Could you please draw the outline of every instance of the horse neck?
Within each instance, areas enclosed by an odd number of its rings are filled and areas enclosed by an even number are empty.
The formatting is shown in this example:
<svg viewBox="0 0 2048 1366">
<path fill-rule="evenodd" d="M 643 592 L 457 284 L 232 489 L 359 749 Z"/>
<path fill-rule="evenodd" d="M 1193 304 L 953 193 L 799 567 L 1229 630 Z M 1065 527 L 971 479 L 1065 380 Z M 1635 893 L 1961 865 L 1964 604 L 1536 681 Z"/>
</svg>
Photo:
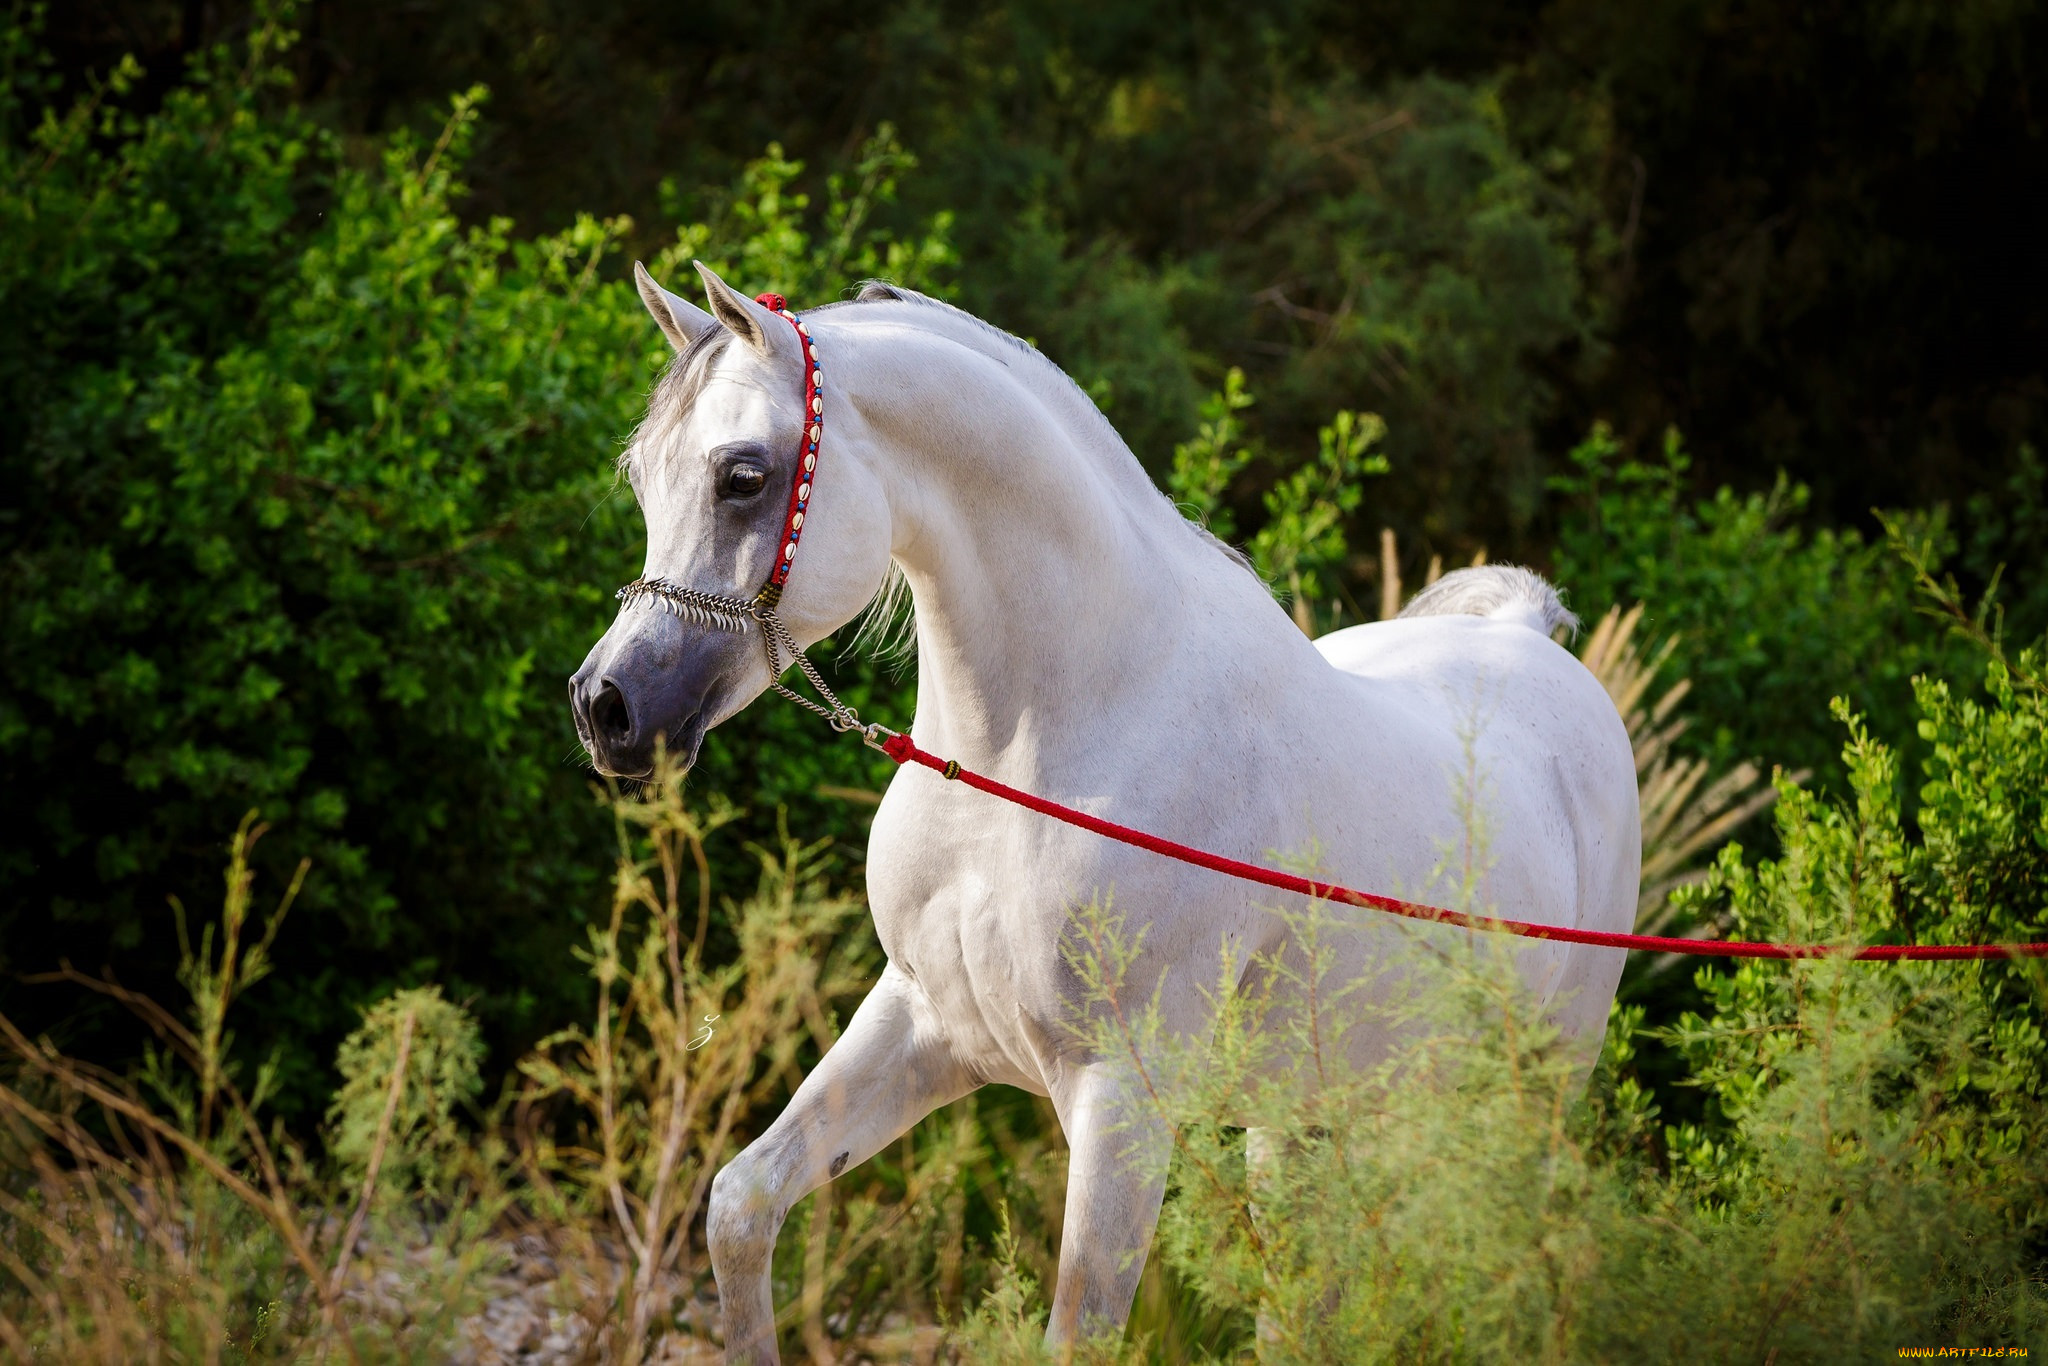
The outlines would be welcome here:
<svg viewBox="0 0 2048 1366">
<path fill-rule="evenodd" d="M 894 555 L 910 585 L 917 611 L 919 734 L 971 762 L 1052 736 L 1072 737 L 1078 724 L 1138 688 L 1179 638 L 1185 588 L 1208 560 L 1228 564 L 1190 532 L 1082 395 L 1028 351 L 1004 357 L 957 338 L 892 330 L 888 341 L 874 343 L 859 368 L 857 406 L 884 456 Z"/>
</svg>

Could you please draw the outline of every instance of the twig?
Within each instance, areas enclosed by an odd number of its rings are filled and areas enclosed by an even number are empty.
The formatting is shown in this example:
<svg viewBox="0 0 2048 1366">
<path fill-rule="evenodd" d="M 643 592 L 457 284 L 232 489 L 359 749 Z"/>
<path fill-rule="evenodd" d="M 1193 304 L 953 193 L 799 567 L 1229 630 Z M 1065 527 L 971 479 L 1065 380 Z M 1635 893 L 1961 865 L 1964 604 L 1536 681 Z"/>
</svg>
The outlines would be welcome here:
<svg viewBox="0 0 2048 1366">
<path fill-rule="evenodd" d="M 1402 587 L 1395 534 L 1391 528 L 1382 528 L 1380 537 L 1381 587 L 1380 620 L 1391 620 L 1398 616 L 1402 605 Z"/>
<path fill-rule="evenodd" d="M 337 1302 L 372 1202 L 381 1165 L 394 1124 L 398 1106 L 402 1097 L 416 1020 L 416 1008 L 408 1007 L 400 1023 L 394 1064 L 380 1123 L 372 1144 L 358 1201 L 342 1241 L 330 1285 L 329 1305 Z"/>
</svg>

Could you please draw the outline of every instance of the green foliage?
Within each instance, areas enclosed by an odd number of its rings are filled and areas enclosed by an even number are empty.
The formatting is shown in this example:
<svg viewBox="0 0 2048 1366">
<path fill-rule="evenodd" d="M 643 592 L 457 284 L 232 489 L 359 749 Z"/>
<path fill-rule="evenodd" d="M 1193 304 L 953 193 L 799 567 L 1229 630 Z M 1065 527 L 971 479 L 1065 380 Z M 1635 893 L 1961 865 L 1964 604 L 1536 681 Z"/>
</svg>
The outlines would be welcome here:
<svg viewBox="0 0 2048 1366">
<path fill-rule="evenodd" d="M 1388 458 L 1371 450 L 1387 431 L 1378 415 L 1341 410 L 1317 434 L 1319 451 L 1314 461 L 1297 467 L 1261 497 L 1268 519 L 1248 544 L 1255 565 L 1269 582 L 1284 584 L 1300 619 L 1309 621 L 1312 603 L 1331 594 L 1334 581 L 1329 577 L 1343 564 L 1348 548 L 1344 519 L 1356 510 L 1363 496 L 1362 479 L 1389 471 Z"/>
<path fill-rule="evenodd" d="M 1573 238 L 1580 230 L 1570 201 L 1556 193 L 1509 133 L 1498 89 L 1428 77 L 1367 92 L 1339 82 L 1288 109 L 1257 193 L 1267 203 L 1313 195 L 1313 211 L 1273 216 L 1254 251 L 1270 280 L 1255 335 L 1286 348 L 1289 363 L 1261 385 L 1282 397 L 1284 410 L 1296 414 L 1356 406 L 1361 396 L 1387 418 L 1387 454 L 1404 473 L 1401 489 L 1388 491 L 1408 520 L 1439 549 L 1473 540 L 1490 526 L 1518 536 L 1536 514 L 1543 491 L 1535 424 L 1549 405 L 1549 383 L 1524 359 L 1589 339 L 1592 319 Z"/>
<path fill-rule="evenodd" d="M 995 1277 L 987 1293 L 955 1330 L 954 1342 L 976 1360 L 1037 1365 L 1055 1360 L 1044 1344 L 1045 1322 L 1039 1288 L 1029 1269 L 1022 1265 L 1019 1242 L 1011 1228 L 1008 1209 L 1004 1207 L 1000 1232 L 994 1248 Z M 1114 1357 L 1113 1350 L 1098 1351 L 1095 1356 Z M 1080 1359 L 1091 1357 L 1084 1346 Z"/>
<path fill-rule="evenodd" d="M 2048 698 L 2041 689 L 2038 655 L 2010 667 L 1998 660 L 1989 665 L 1985 702 L 1957 696 L 1945 680 L 1918 680 L 1919 735 L 1927 744 L 1916 831 L 1903 823 L 1898 760 L 1838 698 L 1835 712 L 1848 727 L 1849 800 L 1840 806 L 1783 782 L 1776 818 L 1781 857 L 1750 865 L 1736 845 L 1725 848 L 1710 880 L 1682 893 L 1696 913 L 1720 918 L 1739 937 L 1828 942 L 2011 943 L 2048 939 Z M 1842 1009 L 1886 1012 L 1898 1046 L 1870 1064 L 1927 1078 L 1947 1096 L 1941 1124 L 1922 1140 L 1943 1160 L 2000 1161 L 2028 1147 L 2048 1083 L 2048 1052 L 2039 1017 L 2048 984 L 2037 961 L 1908 965 L 1844 996 Z M 1669 1036 L 1683 1047 L 1692 1073 L 1715 1103 L 1707 1122 L 1672 1133 L 1673 1150 L 1715 1179 L 1730 1157 L 1717 1142 L 1716 1120 L 1738 1122 L 1768 1104 L 1803 1045 L 1797 1029 L 1809 975 L 1752 963 L 1728 973 L 1705 968 L 1697 978 L 1712 1008 L 1683 1018 Z"/>
<path fill-rule="evenodd" d="M 1362 479 L 1389 471 L 1388 458 L 1373 450 L 1386 432 L 1378 415 L 1340 411 L 1318 433 L 1318 454 L 1272 483 L 1261 496 L 1266 519 L 1245 547 L 1259 576 L 1292 603 L 1298 624 L 1314 633 L 1314 602 L 1331 594 L 1348 549 L 1345 520 L 1363 498 Z M 1166 485 L 1171 496 L 1222 540 L 1234 538 L 1237 523 L 1226 496 L 1256 457 L 1257 447 L 1238 444 L 1247 439 L 1238 414 L 1255 403 L 1240 371 L 1234 368 L 1226 375 L 1225 386 L 1203 403 L 1197 435 L 1177 445 Z"/>
<path fill-rule="evenodd" d="M 2028 1142 L 2048 1114 L 2038 1089 L 2013 1085 L 2007 1042 L 1966 964 L 1749 963 L 1737 973 L 1743 986 L 1679 1031 L 1694 1048 L 1698 1080 L 1728 1100 L 1716 1131 L 1671 1130 L 1668 1167 L 1658 1162 L 1654 1103 L 1632 1074 L 1641 1008 L 1618 1011 L 1591 1097 L 1582 1102 L 1587 1052 L 1563 1044 L 1516 978 L 1511 956 L 1429 932 L 1371 1001 L 1331 980 L 1332 945 L 1354 928 L 1347 909 L 1322 905 L 1288 917 L 1297 953 L 1221 965 L 1210 1038 L 1169 1038 L 1129 973 L 1137 942 L 1104 907 L 1078 912 L 1072 962 L 1092 1001 L 1076 1027 L 1097 1057 L 1125 1066 L 1145 1124 L 1165 1120 L 1178 1131 L 1174 1175 L 1155 1250 L 1212 1310 L 1230 1311 L 1245 1329 L 1256 1313 L 1259 1361 L 1832 1361 L 1889 1355 L 1902 1344 L 2041 1345 L 2048 1323 L 2038 1264 L 2039 1192 L 2048 1169 Z M 1777 899 L 1788 915 L 1742 929 L 1840 938 L 1850 925 L 1834 910 L 1883 900 L 1867 848 L 1884 840 L 1857 813 L 1826 851 L 1799 848 L 1835 899 L 1817 917 L 1807 883 Z M 1386 1061 L 1359 1074 L 1342 1057 L 1349 1030 L 1393 1030 Z M 1016 1321 L 1021 1285 L 991 1308 L 988 1331 Z M 1302 1006 L 1275 1009 L 1275 983 Z"/>
<path fill-rule="evenodd" d="M 1678 641 L 1667 662 L 1668 676 L 1693 680 L 1688 706 L 1702 724 L 1677 743 L 1722 765 L 1748 758 L 1814 771 L 1827 786 L 1842 777 L 1835 739 L 1822 718 L 1827 697 L 1845 690 L 1882 736 L 1898 741 L 1911 735 L 1909 679 L 1925 668 L 1952 665 L 1959 657 L 1915 613 L 1912 569 L 1881 542 L 1866 541 L 1857 531 L 1807 526 L 1808 491 L 1781 479 L 1770 493 L 1740 496 L 1727 488 L 1696 502 L 1685 493 L 1690 461 L 1675 433 L 1668 433 L 1657 460 L 1626 458 L 1613 434 L 1602 425 L 1570 453 L 1574 471 L 1550 482 L 1568 501 L 1554 555 L 1554 578 L 1569 589 L 1575 609 L 1587 620 L 1614 604 L 1645 603 L 1645 626 Z M 1921 522 L 1924 534 L 1941 544 L 1948 536 L 1939 513 Z"/>
<path fill-rule="evenodd" d="M 2032 444 L 2022 444 L 2004 487 L 1995 494 L 1977 494 L 1969 502 L 1970 533 L 1963 548 L 1962 563 L 1980 583 L 2001 582 L 2007 587 L 2006 624 L 2018 639 L 2036 639 L 2048 633 L 2048 576 L 2038 568 L 2048 562 L 2048 471 Z"/>
<path fill-rule="evenodd" d="M 1242 371 L 1234 367 L 1226 374 L 1224 387 L 1208 396 L 1199 409 L 1199 424 L 1195 436 L 1176 445 L 1166 487 L 1172 497 L 1206 525 L 1217 537 L 1229 541 L 1236 538 L 1235 516 L 1225 498 L 1232 485 L 1255 456 L 1243 425 L 1238 414 L 1255 404 L 1255 397 L 1246 390 Z"/>
<path fill-rule="evenodd" d="M 837 171 L 827 175 L 825 211 L 814 238 L 804 222 L 811 198 L 791 187 L 804 170 L 803 162 L 786 159 L 779 144 L 771 143 L 765 155 L 746 164 L 732 190 L 698 196 L 710 202 L 707 216 L 690 222 L 691 206 L 671 176 L 661 183 L 664 214 L 683 222 L 673 243 L 657 257 L 657 272 L 668 274 L 699 258 L 728 280 L 760 281 L 794 299 L 817 299 L 848 287 L 848 282 L 880 278 L 941 297 L 948 295 L 949 275 L 959 261 L 947 238 L 953 215 L 941 209 L 920 226 L 921 236 L 907 240 L 873 224 L 876 215 L 897 201 L 899 179 L 917 167 L 917 158 L 900 145 L 891 125 L 884 123 L 861 145 L 850 179 Z"/>
<path fill-rule="evenodd" d="M 560 233 L 526 240 L 499 217 L 465 225 L 456 216 L 481 93 L 464 94 L 431 144 L 398 132 L 359 163 L 277 93 L 288 32 L 273 18 L 255 29 L 247 53 L 203 52 L 160 109 L 144 117 L 107 104 L 133 77 L 122 67 L 104 90 L 42 113 L 32 36 L 13 23 L 0 256 L 16 344 L 2 348 L 0 623 L 12 643 L 0 668 L 0 782 L 24 799 L 0 846 L 0 939 L 11 971 L 120 953 L 138 987 L 162 988 L 175 957 L 161 892 L 200 885 L 218 832 L 252 802 L 273 813 L 272 864 L 310 856 L 320 869 L 300 903 L 308 929 L 283 964 L 293 989 L 250 999 L 279 1055 L 287 1110 L 313 1111 L 324 1088 L 320 1057 L 370 999 L 430 978 L 475 1001 L 491 1036 L 517 1046 L 565 1008 L 575 979 L 565 966 L 581 914 L 600 894 L 587 854 L 604 829 L 586 795 L 559 686 L 606 624 L 611 586 L 634 576 L 639 532 L 608 459 L 668 351 L 621 275 L 620 221 L 581 217 Z M 773 154 L 747 169 L 724 211 L 681 232 L 671 258 L 720 233 L 739 269 L 779 272 L 758 283 L 821 290 L 845 271 L 906 270 L 933 284 L 948 260 L 943 221 L 904 241 L 872 222 L 910 158 L 881 134 L 818 213 L 781 188 L 796 168 Z M 707 776 L 757 806 L 756 834 L 793 800 L 811 827 L 856 834 L 859 811 L 814 795 L 819 785 L 869 786 L 872 756 L 795 742 L 796 718 L 772 715 L 731 727 Z M 872 686 L 859 675 L 841 689 L 858 705 Z"/>
<path fill-rule="evenodd" d="M 466 1143 L 455 1123 L 457 1106 L 470 1107 L 481 1092 L 482 1044 L 474 1021 L 463 1008 L 445 1000 L 436 986 L 397 991 L 364 1011 L 361 1024 L 342 1043 L 335 1061 L 341 1083 L 329 1104 L 327 1148 L 348 1184 L 360 1187 L 375 1169 L 384 1188 L 442 1195 L 453 1181 L 456 1155 Z"/>
<path fill-rule="evenodd" d="M 39 797 L 6 844 L 10 962 L 38 967 L 57 955 L 44 926 L 62 926 L 66 953 L 162 952 L 170 925 L 138 892 L 189 881 L 225 810 L 260 802 L 284 823 L 275 854 L 313 854 L 323 870 L 302 903 L 328 953 L 281 1008 L 307 1010 L 286 1032 L 330 1027 L 370 976 L 448 969 L 448 930 L 479 914 L 511 920 L 507 948 L 529 938 L 536 911 L 580 881 L 562 864 L 534 879 L 516 870 L 567 852 L 539 811 L 573 799 L 574 781 L 528 740 L 547 705 L 529 680 L 559 673 L 599 614 L 601 568 L 622 549 L 621 518 L 602 509 L 591 534 L 570 534 L 603 494 L 601 442 L 624 425 L 648 353 L 617 348 L 618 319 L 578 303 L 612 233 L 595 222 L 513 249 L 503 222 L 461 230 L 448 207 L 475 100 L 463 99 L 434 148 L 397 138 L 374 170 L 342 166 L 324 134 L 267 99 L 282 34 L 272 24 L 253 38 L 247 79 L 228 52 L 207 53 L 161 111 L 91 143 L 8 142 L 10 299 L 26 338 L 0 374 L 15 432 L 3 467 L 11 507 L 4 602 L 11 648 L 0 692 L 6 782 Z M 462 908 L 438 925 L 422 904 Z M 298 1087 L 314 1063 L 295 1054 Z"/>
<path fill-rule="evenodd" d="M 907 239 L 936 211 L 955 213 L 960 303 L 1038 343 L 1108 400 L 1116 421 L 1156 471 L 1231 364 L 1269 399 L 1257 425 L 1276 450 L 1306 450 L 1315 421 L 1343 406 L 1386 415 L 1391 453 L 1417 484 L 1382 491 L 1387 521 L 1421 554 L 1541 561 L 1543 520 L 1511 524 L 1573 435 L 1604 415 L 1633 443 L 1676 425 L 1694 442 L 1708 487 L 1766 488 L 1779 468 L 1810 488 L 1822 521 L 1855 522 L 1870 508 L 2003 499 L 2024 443 L 2042 446 L 2044 319 L 2032 302 L 2039 215 L 2009 191 L 2048 174 L 2048 146 L 2012 114 L 2035 106 L 2048 11 L 2024 4 L 1811 7 L 1795 3 L 1526 6 L 1509 0 L 1385 1 L 1342 7 L 1270 0 L 1231 4 L 988 5 L 939 11 L 919 0 L 844 6 L 701 0 L 686 17 L 652 0 L 585 0 L 572 16 L 554 5 L 329 10 L 291 58 L 301 97 L 347 138 L 381 139 L 392 126 L 438 127 L 448 91 L 485 83 L 499 96 L 472 163 L 476 212 L 555 229 L 590 208 L 636 216 L 635 252 L 649 258 L 670 240 L 660 183 L 728 186 L 770 140 L 809 166 L 801 185 L 816 200 L 862 138 L 891 120 L 924 163 L 885 217 Z M 159 92 L 182 55 L 246 27 L 255 0 L 120 9 L 91 1 L 52 9 L 70 83 L 137 47 Z M 1442 472 L 1444 451 L 1469 461 L 1476 478 Z"/>
</svg>

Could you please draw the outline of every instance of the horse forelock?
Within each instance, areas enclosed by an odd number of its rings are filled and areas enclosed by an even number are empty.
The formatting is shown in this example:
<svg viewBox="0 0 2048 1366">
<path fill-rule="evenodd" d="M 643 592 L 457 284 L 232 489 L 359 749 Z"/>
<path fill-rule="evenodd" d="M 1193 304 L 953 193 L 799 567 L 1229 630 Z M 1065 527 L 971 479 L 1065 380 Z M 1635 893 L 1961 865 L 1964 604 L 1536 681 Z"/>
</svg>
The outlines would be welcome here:
<svg viewBox="0 0 2048 1366">
<path fill-rule="evenodd" d="M 672 357 L 650 392 L 647 409 L 618 461 L 622 468 L 630 459 L 642 436 L 648 434 L 659 435 L 684 419 L 694 406 L 709 381 L 717 362 L 733 340 L 733 334 L 722 326 L 708 329 L 692 340 L 689 346 Z"/>
</svg>

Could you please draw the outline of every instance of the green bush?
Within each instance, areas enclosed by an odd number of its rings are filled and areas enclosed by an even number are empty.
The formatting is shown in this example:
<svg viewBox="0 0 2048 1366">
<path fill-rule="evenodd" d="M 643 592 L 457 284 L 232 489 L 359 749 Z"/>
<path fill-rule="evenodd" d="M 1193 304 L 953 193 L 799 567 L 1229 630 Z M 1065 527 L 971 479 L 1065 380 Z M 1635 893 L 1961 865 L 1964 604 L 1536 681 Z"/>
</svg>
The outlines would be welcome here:
<svg viewBox="0 0 2048 1366">
<path fill-rule="evenodd" d="M 1369 407 L 1387 419 L 1387 455 L 1401 482 L 1382 496 L 1434 551 L 1471 550 L 1489 527 L 1503 528 L 1511 541 L 1523 537 L 1543 502 L 1545 459 L 1536 433 L 1553 393 L 1537 358 L 1593 343 L 1594 307 L 1582 276 L 1602 250 L 1585 209 L 1551 184 L 1533 156 L 1510 135 L 1498 87 L 1429 77 L 1368 91 L 1340 81 L 1276 115 L 1279 135 L 1255 192 L 1267 203 L 1308 202 L 1308 211 L 1272 215 L 1244 255 L 1277 282 L 1260 295 L 1255 335 L 1292 353 L 1278 374 L 1257 379 L 1287 417 L 1278 431 L 1303 444 L 1313 417 L 1340 409 Z"/>
<path fill-rule="evenodd" d="M 1913 735 L 1910 679 L 1929 668 L 1954 670 L 1963 655 L 1915 610 L 1914 570 L 1902 557 L 1853 530 L 1811 526 L 1806 489 L 1781 479 L 1769 494 L 1739 495 L 1727 488 L 1696 502 L 1686 495 L 1689 460 L 1676 433 L 1668 433 L 1658 458 L 1627 458 L 1607 428 L 1598 427 L 1570 454 L 1574 470 L 1549 482 L 1564 497 L 1552 573 L 1586 621 L 1615 604 L 1645 603 L 1644 630 L 1678 639 L 1666 665 L 1668 677 L 1692 680 L 1687 706 L 1697 723 L 1678 745 L 1722 765 L 1746 759 L 1812 771 L 1822 786 L 1838 786 L 1845 775 L 1825 709 L 1829 696 L 1844 693 L 1880 736 L 1897 744 Z M 1939 514 L 1914 520 L 1920 532 L 1945 545 L 1945 524 Z"/>
<path fill-rule="evenodd" d="M 475 1023 L 461 1007 L 445 1000 L 437 986 L 398 991 L 364 1010 L 361 1024 L 344 1040 L 335 1058 L 341 1082 L 328 1107 L 328 1149 L 347 1184 L 358 1189 L 375 1177 L 381 1189 L 442 1195 L 453 1182 L 454 1157 L 466 1140 L 457 1123 L 458 1107 L 473 1110 L 481 1092 L 482 1046 Z"/>
<path fill-rule="evenodd" d="M 1698 973 L 1708 1006 L 1644 1040 L 1642 1006 L 1617 1009 L 1589 1097 L 1583 1096 L 1585 1053 L 1561 1047 L 1500 954 L 1422 930 L 1391 999 L 1366 1008 L 1326 975 L 1357 911 L 1321 905 L 1293 915 L 1299 954 L 1246 976 L 1222 963 L 1214 1038 L 1182 1042 L 1160 1036 L 1123 920 L 1096 906 L 1078 913 L 1070 959 L 1091 1000 L 1076 1029 L 1178 1133 L 1171 1188 L 1155 1251 L 1208 1311 L 1229 1313 L 1264 1361 L 1832 1361 L 1889 1357 L 1901 1346 L 2042 1347 L 2048 1331 L 2042 1212 L 2048 1172 L 2037 1138 L 2048 1118 L 2040 1015 L 2048 985 L 2039 963 L 1748 962 Z M 2048 934 L 2048 699 L 2034 658 L 1991 669 L 1987 704 L 1958 700 L 1938 681 L 1919 687 L 1928 758 L 1919 836 L 1903 827 L 1895 755 L 1854 721 L 1845 757 L 1854 797 L 1838 807 L 1787 784 L 1777 814 L 1782 857 L 1751 863 L 1731 849 L 1694 901 L 1740 936 L 1838 944 L 2039 940 Z M 1027 1360 L 1036 1289 L 1013 1255 L 970 1339 Z M 1644 1042 L 1678 1049 L 1688 1084 L 1711 1097 L 1706 1121 L 1665 1126 L 1636 1069 Z M 1367 1023 L 1406 1031 L 1386 1063 L 1360 1076 L 1332 1057 L 1346 1031 Z M 1275 1011 L 1271 983 L 1295 982 L 1304 1009 Z"/>
<path fill-rule="evenodd" d="M 287 1112 L 312 1113 L 326 1089 L 321 1059 L 366 1003 L 398 985 L 440 982 L 502 1044 L 532 1040 L 572 1000 L 571 948 L 604 892 L 590 853 L 605 841 L 561 688 L 608 620 L 613 587 L 638 573 L 641 528 L 611 462 L 668 350 L 624 278 L 619 221 L 581 218 L 559 234 L 522 240 L 505 220 L 459 222 L 460 174 L 481 94 L 463 95 L 433 143 L 398 133 L 353 158 L 279 94 L 283 27 L 259 24 L 245 53 L 205 52 L 155 112 L 124 113 L 131 67 L 73 105 L 56 105 L 31 33 L 9 21 L 0 96 L 0 271 L 11 321 L 0 354 L 0 631 L 0 780 L 18 817 L 0 835 L 0 1000 L 40 1028 L 65 1008 L 12 980 L 69 956 L 95 968 L 116 954 L 136 986 L 163 989 L 175 960 L 166 889 L 191 897 L 240 811 L 259 804 L 278 827 L 262 852 L 274 867 L 315 859 L 279 977 L 249 1002 L 263 1038 L 281 1051 Z M 784 188 L 797 166 L 770 153 L 660 258 L 668 271 L 715 236 L 751 285 L 830 295 L 861 273 L 888 269 L 916 285 L 948 263 L 943 221 L 900 243 L 870 221 L 910 159 L 884 136 L 817 212 Z M 865 811 L 816 789 L 873 786 L 878 759 L 765 707 L 721 732 L 702 779 L 748 803 L 757 836 L 791 802 L 807 829 L 859 839 Z M 88 1054 L 103 1016 L 63 1025 Z M 858 705 L 874 686 L 864 666 L 841 689 Z"/>
<path fill-rule="evenodd" d="M 1990 663 L 1984 702 L 1958 697 L 1946 680 L 1918 679 L 1919 736 L 1928 744 L 1915 829 L 1904 822 L 1899 759 L 1837 700 L 1836 711 L 1848 726 L 1849 799 L 1839 805 L 1783 782 L 1775 821 L 1782 852 L 1775 860 L 1747 863 L 1739 845 L 1725 847 L 1708 881 L 1682 892 L 1694 914 L 1711 917 L 1742 938 L 1951 944 L 2048 941 L 2048 704 L 2035 655 L 2014 664 Z M 2038 1110 L 2048 1093 L 2048 1053 L 2039 1016 L 2048 979 L 2039 960 L 1911 965 L 1864 975 L 1892 984 L 1892 1021 L 1900 1029 L 1921 1028 L 1923 1000 L 1966 1020 L 1976 1062 L 1942 1081 L 1947 1111 L 1968 1117 L 1943 1123 L 1944 1144 L 1992 1156 L 2012 1156 L 2031 1145 Z M 1671 1142 L 1687 1161 L 1720 1163 L 1715 1124 L 1742 1121 L 1786 1078 L 1782 1058 L 1801 1049 L 1799 977 L 1758 962 L 1730 970 L 1704 969 L 1697 976 L 1711 1008 L 1684 1018 L 1668 1036 L 1685 1050 L 1691 1072 L 1714 1102 L 1706 1122 L 1674 1134 Z M 1908 1059 L 1899 1065 L 1923 1073 L 1935 1064 Z"/>
<path fill-rule="evenodd" d="M 1389 461 L 1375 449 L 1385 434 L 1385 423 L 1375 414 L 1340 410 L 1317 433 L 1317 456 L 1292 467 L 1262 493 L 1263 524 L 1243 542 L 1244 552 L 1261 579 L 1292 608 L 1296 623 L 1311 636 L 1341 624 L 1342 611 L 1333 603 L 1318 616 L 1316 608 L 1342 590 L 1337 575 L 1348 553 L 1345 520 L 1361 504 L 1366 477 L 1388 473 Z M 1226 374 L 1224 387 L 1204 401 L 1196 435 L 1177 445 L 1164 485 L 1175 504 L 1221 539 L 1234 544 L 1240 539 L 1235 515 L 1227 496 L 1261 453 L 1240 415 L 1256 403 L 1236 368 Z"/>
<path fill-rule="evenodd" d="M 2034 446 L 2022 444 L 1999 495 L 1979 494 L 1969 501 L 1970 530 L 1960 558 L 1964 567 L 1981 585 L 2000 584 L 2004 589 L 2006 625 L 2018 639 L 2037 639 L 2048 633 L 2048 576 L 2041 567 L 2048 564 L 2048 472 Z"/>
</svg>

